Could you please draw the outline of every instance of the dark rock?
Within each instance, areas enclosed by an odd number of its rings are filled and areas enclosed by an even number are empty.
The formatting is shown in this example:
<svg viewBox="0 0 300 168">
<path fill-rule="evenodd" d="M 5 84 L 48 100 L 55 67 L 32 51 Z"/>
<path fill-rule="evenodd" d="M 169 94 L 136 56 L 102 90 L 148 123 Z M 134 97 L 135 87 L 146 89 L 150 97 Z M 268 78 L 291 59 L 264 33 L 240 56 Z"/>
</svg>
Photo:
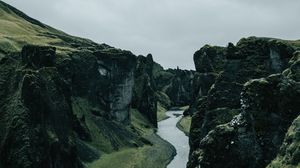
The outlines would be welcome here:
<svg viewBox="0 0 300 168">
<path fill-rule="evenodd" d="M 194 78 L 192 82 L 192 92 L 189 109 L 185 110 L 184 115 L 188 115 L 192 116 L 195 112 L 197 112 L 202 101 L 200 101 L 202 98 L 207 96 L 208 92 L 213 84 L 215 83 L 215 79 L 217 78 L 218 74 L 216 73 L 195 73 Z"/>
<path fill-rule="evenodd" d="M 61 66 L 58 67 L 60 71 L 66 78 L 65 80 L 70 82 L 72 86 L 74 96 L 79 97 L 85 97 L 93 104 L 97 104 L 100 112 L 101 110 L 108 114 L 101 114 L 109 119 L 113 119 L 128 125 L 130 120 L 129 115 L 130 106 L 132 98 L 132 90 L 134 83 L 134 70 L 136 63 L 136 57 L 129 52 L 115 49 L 110 49 L 108 50 L 98 51 L 94 53 L 88 52 L 77 52 L 71 55 L 70 60 L 66 59 L 61 62 Z"/>
<path fill-rule="evenodd" d="M 133 72 L 136 66 L 136 57 L 129 52 L 110 48 L 93 53 L 87 51 L 73 52 L 68 55 L 60 55 L 56 59 L 54 47 L 25 46 L 22 51 L 22 62 L 27 66 L 17 68 L 21 60 L 14 56 L 5 56 L 6 60 L 1 60 L 0 77 L 0 115 L 3 116 L 1 123 L 0 139 L 2 143 L 0 150 L 0 162 L 7 167 L 28 167 L 32 168 L 39 167 L 76 167 L 83 167 L 81 161 L 91 162 L 99 157 L 99 150 L 110 152 L 121 148 L 125 146 L 129 147 L 140 146 L 144 144 L 137 133 L 133 133 L 126 129 L 126 125 L 130 123 L 129 112 L 131 104 L 134 76 Z M 104 137 L 101 139 L 95 139 L 95 134 Z M 105 143 L 105 147 L 101 147 L 101 142 Z M 96 144 L 97 148 L 87 144 Z"/>
<path fill-rule="evenodd" d="M 223 68 L 225 61 L 226 58 L 224 54 L 225 50 L 223 47 L 214 47 L 207 45 L 206 45 L 203 47 L 198 51 L 194 54 L 194 59 L 196 70 L 197 72 L 202 73 L 215 72 L 219 72 L 224 69 Z"/>
<path fill-rule="evenodd" d="M 155 85 L 152 72 L 154 64 L 152 56 L 150 54 L 146 57 L 140 56 L 138 56 L 137 61 L 137 65 L 135 71 L 135 83 L 133 91 L 133 93 L 134 91 L 132 104 L 133 108 L 137 108 L 150 122 L 154 127 L 157 127 L 157 100 L 155 92 Z"/>
<path fill-rule="evenodd" d="M 30 66 L 36 69 L 38 69 L 42 67 L 49 67 L 54 66 L 55 58 L 56 57 L 55 53 L 56 49 L 54 47 L 38 46 L 29 45 L 25 45 L 22 49 L 21 55 L 22 57 L 22 62 L 26 64 L 28 66 Z"/>
<path fill-rule="evenodd" d="M 142 56 L 138 56 L 137 60 L 137 64 L 135 72 L 135 82 L 133 98 L 133 108 L 137 108 L 145 117 L 149 119 L 153 126 L 157 126 L 157 101 L 166 109 L 168 109 L 172 106 L 181 106 L 188 105 L 191 100 L 192 88 L 192 81 L 194 77 L 194 71 L 183 70 L 177 69 L 171 69 L 165 70 L 158 64 L 154 62 L 151 53 L 146 57 Z"/>
<path fill-rule="evenodd" d="M 100 158 L 100 155 L 98 150 L 88 145 L 82 141 L 78 139 L 77 139 L 76 143 L 77 151 L 78 155 L 82 161 L 87 162 L 91 162 Z"/>
<path fill-rule="evenodd" d="M 169 72 L 174 75 L 173 76 L 165 85 L 164 88 L 165 92 L 169 97 L 172 103 L 172 106 L 178 106 L 176 107 L 188 105 L 191 100 L 192 94 L 192 87 L 194 75 L 194 71 L 188 70 L 172 69 L 168 69 L 167 72 Z M 156 79 L 157 83 L 161 82 L 160 81 L 160 79 Z"/>
<path fill-rule="evenodd" d="M 294 57 L 290 60 L 289 64 L 291 65 L 290 68 L 285 71 L 286 73 L 285 75 L 297 81 L 300 81 L 300 52 L 295 52 Z"/>
<path fill-rule="evenodd" d="M 271 76 L 266 79 L 253 80 L 244 85 L 242 97 L 242 113 L 232 119 L 229 123 L 215 127 L 200 141 L 199 146 L 193 153 L 198 159 L 198 164 L 202 167 L 255 167 L 266 167 L 275 157 L 283 141 L 287 129 L 291 123 L 299 114 L 298 108 L 300 109 L 298 96 L 300 96 L 299 87 L 300 85 L 294 81 L 283 77 L 280 75 L 275 76 Z"/>
<path fill-rule="evenodd" d="M 170 109 L 172 107 L 172 103 L 168 95 L 161 91 L 157 91 L 156 94 L 156 98 L 161 104 L 165 109 Z"/>
<path fill-rule="evenodd" d="M 285 139 L 280 149 L 276 158 L 276 159 L 273 160 L 272 163 L 267 166 L 267 168 L 277 168 L 286 167 L 295 168 L 299 167 L 300 161 L 300 133 L 300 116 L 298 116 L 288 130 L 287 135 L 286 133 Z"/>
<path fill-rule="evenodd" d="M 14 68 L 14 64 L 8 61 L 0 70 L 0 76 L 7 75 L 7 83 L 1 86 L 1 90 L 3 89 L 7 90 L 0 99 L 1 105 L 1 116 L 5 116 L 1 123 L 1 141 L 2 143 L 0 153 L 1 163 L 7 167 L 17 167 L 34 168 L 43 167 L 47 168 L 54 167 L 83 167 L 77 157 L 75 144 L 73 142 L 74 138 L 72 134 L 72 111 L 69 100 L 70 95 L 64 82 L 57 72 L 56 68 L 42 68 L 38 72 L 34 72 L 29 69 L 20 71 Z"/>
<path fill-rule="evenodd" d="M 195 103 L 198 111 L 193 117 L 192 121 L 190 137 L 191 152 L 188 167 L 195 167 L 200 164 L 203 167 L 221 167 L 221 163 L 229 163 L 222 166 L 225 167 L 254 167 L 265 166 L 274 158 L 283 139 L 284 132 L 277 132 L 273 130 L 278 129 L 278 117 L 287 117 L 289 114 L 272 114 L 271 117 L 269 111 L 280 111 L 281 109 L 275 103 L 283 102 L 282 107 L 288 108 L 292 108 L 291 111 L 295 111 L 298 106 L 289 99 L 290 103 L 273 98 L 279 95 L 260 95 L 260 94 L 268 92 L 278 93 L 281 88 L 282 91 L 286 82 L 288 87 L 293 82 L 289 79 L 284 79 L 273 76 L 268 77 L 268 86 L 254 93 L 259 95 L 257 101 L 269 100 L 272 102 L 260 102 L 262 104 L 268 105 L 266 114 L 267 116 L 261 116 L 252 120 L 247 120 L 248 126 L 245 128 L 234 129 L 232 134 L 232 139 L 239 139 L 238 148 L 232 148 L 232 151 L 222 150 L 219 147 L 215 149 L 209 149 L 205 146 L 206 142 L 202 142 L 210 133 L 215 128 L 227 123 L 230 118 L 239 111 L 231 112 L 235 109 L 244 108 L 240 103 L 240 96 L 243 89 L 243 84 L 252 79 L 268 76 L 274 73 L 281 72 L 288 67 L 288 62 L 292 55 L 293 49 L 286 44 L 278 41 L 264 38 L 259 38 L 251 37 L 246 39 L 241 39 L 236 46 L 229 44 L 225 52 L 227 60 L 224 61 L 223 70 L 219 71 L 214 83 L 211 87 L 205 99 L 198 98 Z M 270 137 L 263 137 L 263 139 L 273 139 L 271 137 L 277 137 L 277 139 L 272 141 L 267 140 L 260 143 L 276 143 L 263 148 L 257 141 L 258 138 L 255 132 L 251 132 L 249 126 L 252 122 L 259 123 L 265 123 L 262 128 L 266 129 L 270 128 L 270 130 L 260 134 Z M 280 129 L 285 130 L 290 123 L 295 117 L 293 114 L 291 118 L 287 119 L 287 123 L 281 125 Z M 213 140 L 213 145 L 223 147 L 227 149 L 226 145 L 217 140 Z M 292 94 L 288 88 L 284 93 L 280 92 L 282 100 L 287 98 L 287 94 Z M 299 97 L 296 92 L 297 86 L 295 83 L 291 86 L 294 90 L 293 98 Z M 211 72 L 213 68 L 208 68 L 204 69 L 198 68 L 199 70 Z M 261 118 L 272 119 L 274 122 L 261 121 Z M 223 138 L 218 133 L 214 132 L 213 136 Z M 235 156 L 239 156 L 237 160 L 229 159 Z M 259 108 L 255 110 L 261 114 L 262 109 Z M 291 76 L 290 71 L 292 70 L 288 69 L 286 74 Z M 259 105 L 254 100 L 252 105 Z M 216 113 L 220 108 L 225 110 Z M 199 61 L 195 62 L 195 66 L 199 65 Z M 252 146 L 255 150 L 251 150 L 248 146 Z M 272 132 L 273 135 L 268 135 L 268 131 Z M 203 56 L 198 58 L 203 61 Z M 208 47 L 206 45 L 202 51 Z M 247 161 L 252 159 L 252 163 Z M 222 116 L 229 117 L 224 119 Z M 220 56 L 218 58 L 225 58 Z M 247 151 L 244 153 L 240 152 Z"/>
<path fill-rule="evenodd" d="M 81 118 L 82 119 L 74 118 L 73 124 L 73 128 L 75 132 L 76 132 L 78 136 L 81 140 L 91 142 L 92 140 L 92 138 L 87 125 L 86 124 L 85 118 L 83 114 L 83 117 Z"/>
</svg>

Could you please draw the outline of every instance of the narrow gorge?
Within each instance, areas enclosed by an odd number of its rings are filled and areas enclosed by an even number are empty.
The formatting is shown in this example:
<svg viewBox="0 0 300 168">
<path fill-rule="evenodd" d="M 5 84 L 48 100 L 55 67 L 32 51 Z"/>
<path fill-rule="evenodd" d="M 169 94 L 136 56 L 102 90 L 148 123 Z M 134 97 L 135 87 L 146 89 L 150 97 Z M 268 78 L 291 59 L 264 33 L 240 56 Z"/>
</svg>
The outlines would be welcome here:
<svg viewBox="0 0 300 168">
<path fill-rule="evenodd" d="M 296 41 L 255 37 L 242 38 L 237 44 L 230 43 L 225 47 L 206 45 L 194 53 L 195 70 L 165 69 L 155 61 L 152 54 L 136 56 L 130 51 L 115 48 L 105 44 L 98 44 L 90 40 L 69 35 L 32 18 L 4 2 L 0 1 L 0 168 L 179 168 L 300 168 L 300 40 Z"/>
</svg>

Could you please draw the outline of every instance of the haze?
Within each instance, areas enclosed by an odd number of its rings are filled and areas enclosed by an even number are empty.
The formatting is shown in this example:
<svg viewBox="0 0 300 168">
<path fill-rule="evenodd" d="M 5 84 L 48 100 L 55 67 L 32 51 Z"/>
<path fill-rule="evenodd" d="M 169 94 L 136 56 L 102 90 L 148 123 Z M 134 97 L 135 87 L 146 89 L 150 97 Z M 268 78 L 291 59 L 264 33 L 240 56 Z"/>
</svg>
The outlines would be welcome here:
<svg viewBox="0 0 300 168">
<path fill-rule="evenodd" d="M 40 21 L 53 27 L 64 31 L 69 34 L 87 38 L 99 43 L 105 43 L 115 47 L 132 51 L 135 55 L 152 53 L 155 61 L 167 68 L 175 68 L 178 66 L 184 69 L 194 69 L 193 58 L 194 52 L 199 49 L 205 44 L 218 45 L 226 46 L 228 42 L 232 42 L 236 43 L 242 37 L 254 36 L 273 37 L 287 39 L 299 39 L 300 31 L 300 23 L 299 19 L 300 13 L 300 0 L 290 0 L 286 1 L 280 0 L 150 0 L 53 0 L 49 1 L 41 0 L 3 0 L 21 10 L 30 16 Z"/>
</svg>

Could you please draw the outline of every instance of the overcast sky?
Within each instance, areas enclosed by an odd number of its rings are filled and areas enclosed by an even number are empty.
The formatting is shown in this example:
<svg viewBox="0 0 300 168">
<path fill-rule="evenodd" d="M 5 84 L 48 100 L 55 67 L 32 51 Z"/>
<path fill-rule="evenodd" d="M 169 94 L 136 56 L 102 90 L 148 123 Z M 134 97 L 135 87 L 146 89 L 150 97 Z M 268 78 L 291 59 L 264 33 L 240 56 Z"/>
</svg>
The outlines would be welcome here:
<svg viewBox="0 0 300 168">
<path fill-rule="evenodd" d="M 274 37 L 288 39 L 300 39 L 300 0 L 3 0 L 21 10 L 30 16 L 39 20 L 51 26 L 64 31 L 69 34 L 91 39 L 99 43 L 106 43 L 112 46 L 123 49 L 131 50 L 135 55 L 152 53 L 155 61 L 167 68 L 173 68 L 177 66 L 184 69 L 194 69 L 193 58 L 194 52 L 199 49 L 205 44 L 218 45 L 226 46 L 229 41 L 235 43 L 242 37 L 255 36 Z"/>
</svg>

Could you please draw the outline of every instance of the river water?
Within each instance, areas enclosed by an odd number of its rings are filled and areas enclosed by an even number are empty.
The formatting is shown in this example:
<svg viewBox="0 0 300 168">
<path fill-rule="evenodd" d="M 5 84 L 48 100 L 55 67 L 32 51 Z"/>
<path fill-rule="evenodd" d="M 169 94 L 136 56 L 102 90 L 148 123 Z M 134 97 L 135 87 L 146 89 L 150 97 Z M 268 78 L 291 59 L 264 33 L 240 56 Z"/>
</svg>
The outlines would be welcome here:
<svg viewBox="0 0 300 168">
<path fill-rule="evenodd" d="M 176 127 L 177 122 L 182 118 L 183 111 L 171 111 L 173 110 L 166 112 L 166 115 L 170 117 L 169 118 L 158 123 L 158 129 L 157 134 L 164 139 L 170 143 L 175 147 L 177 154 L 175 157 L 167 167 L 168 168 L 185 168 L 188 161 L 189 147 L 189 141 L 187 136 L 180 130 Z"/>
</svg>

